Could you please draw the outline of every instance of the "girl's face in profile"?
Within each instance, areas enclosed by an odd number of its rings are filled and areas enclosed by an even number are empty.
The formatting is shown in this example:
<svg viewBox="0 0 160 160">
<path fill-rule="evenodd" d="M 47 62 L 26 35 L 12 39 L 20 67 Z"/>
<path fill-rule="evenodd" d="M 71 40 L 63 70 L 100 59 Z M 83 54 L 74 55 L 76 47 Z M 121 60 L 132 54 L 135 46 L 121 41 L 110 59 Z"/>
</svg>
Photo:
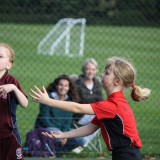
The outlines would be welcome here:
<svg viewBox="0 0 160 160">
<path fill-rule="evenodd" d="M 96 66 L 94 64 L 90 63 L 88 63 L 85 68 L 84 71 L 85 77 L 88 79 L 92 79 L 96 76 L 97 70 Z"/>
<path fill-rule="evenodd" d="M 108 68 L 106 69 L 105 69 L 101 77 L 101 83 L 103 87 L 107 92 L 107 93 L 111 93 L 109 92 L 112 91 L 114 89 L 116 80 L 114 79 L 116 79 L 114 74 L 112 70 Z"/>
<path fill-rule="evenodd" d="M 57 86 L 57 93 L 62 96 L 62 95 L 66 95 L 68 93 L 69 89 L 69 82 L 70 81 L 64 79 L 60 80 L 58 85 Z"/>
</svg>

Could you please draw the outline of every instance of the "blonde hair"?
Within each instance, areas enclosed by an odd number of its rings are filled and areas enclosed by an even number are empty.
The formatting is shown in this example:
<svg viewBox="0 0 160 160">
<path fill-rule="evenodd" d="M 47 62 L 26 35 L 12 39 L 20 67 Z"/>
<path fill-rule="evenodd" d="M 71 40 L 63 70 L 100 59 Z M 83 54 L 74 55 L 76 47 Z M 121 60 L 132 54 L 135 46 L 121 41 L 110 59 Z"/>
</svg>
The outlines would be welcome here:
<svg viewBox="0 0 160 160">
<path fill-rule="evenodd" d="M 98 70 L 98 64 L 94 58 L 87 58 L 84 62 L 82 66 L 82 71 L 84 74 L 86 66 L 90 63 L 95 65 L 97 70 Z"/>
<path fill-rule="evenodd" d="M 109 59 L 108 58 L 108 63 L 106 64 L 105 69 L 107 69 L 112 70 L 116 78 L 117 79 L 122 81 L 123 82 L 123 86 L 126 88 L 132 87 L 131 96 L 134 101 L 139 101 L 147 99 L 149 97 L 151 90 L 150 90 L 147 88 L 142 89 L 141 87 L 135 85 L 136 72 L 133 66 L 133 64 L 124 58 L 117 57 L 113 57 Z"/>
<path fill-rule="evenodd" d="M 0 43 L 0 47 L 1 46 L 5 48 L 9 51 L 9 61 L 13 64 L 15 57 L 14 51 L 12 47 L 8 44 L 4 43 Z"/>
</svg>

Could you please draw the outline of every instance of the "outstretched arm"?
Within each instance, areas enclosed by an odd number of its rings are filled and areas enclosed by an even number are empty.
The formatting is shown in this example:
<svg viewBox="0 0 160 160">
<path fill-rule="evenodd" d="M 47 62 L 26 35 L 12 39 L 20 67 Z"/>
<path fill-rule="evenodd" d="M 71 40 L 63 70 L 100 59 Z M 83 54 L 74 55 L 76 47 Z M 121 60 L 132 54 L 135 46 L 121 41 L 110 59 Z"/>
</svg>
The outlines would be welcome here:
<svg viewBox="0 0 160 160">
<path fill-rule="evenodd" d="M 51 131 L 50 133 L 44 132 L 42 132 L 43 135 L 47 137 L 55 139 L 56 138 L 69 138 L 84 137 L 90 135 L 95 132 L 95 131 L 99 129 L 99 127 L 91 123 L 87 125 L 73 130 L 66 132 L 62 132 L 58 133 Z"/>
<path fill-rule="evenodd" d="M 25 107 L 29 106 L 28 105 L 28 100 L 24 94 L 13 84 L 7 84 L 5 85 L 1 85 L 0 88 L 0 93 L 7 96 L 7 92 L 8 93 L 12 91 L 14 92 L 20 105 L 20 106 Z"/>
<path fill-rule="evenodd" d="M 45 104 L 51 107 L 57 108 L 65 111 L 77 113 L 88 114 L 94 114 L 93 110 L 90 104 L 81 104 L 73 102 L 63 101 L 53 99 L 49 98 L 48 94 L 44 86 L 43 85 L 43 89 L 42 91 L 36 86 L 33 87 L 36 89 L 32 90 L 34 89 L 29 90 L 31 91 L 30 95 L 33 99 L 33 101 L 36 101 L 34 102 Z"/>
</svg>

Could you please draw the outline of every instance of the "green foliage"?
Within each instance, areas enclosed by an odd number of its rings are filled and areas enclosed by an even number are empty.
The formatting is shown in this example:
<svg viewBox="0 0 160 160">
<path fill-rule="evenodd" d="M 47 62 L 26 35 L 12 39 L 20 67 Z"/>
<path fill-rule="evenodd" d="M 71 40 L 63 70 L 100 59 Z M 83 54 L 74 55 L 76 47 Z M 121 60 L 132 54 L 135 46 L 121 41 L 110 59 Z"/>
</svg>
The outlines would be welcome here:
<svg viewBox="0 0 160 160">
<path fill-rule="evenodd" d="M 1 2 L 0 9 L 0 22 L 33 23 L 55 23 L 60 19 L 66 17 L 78 18 L 81 17 L 87 18 L 87 22 L 90 24 L 109 24 L 114 25 L 112 24 L 121 25 L 148 25 L 153 26 L 151 25 L 160 26 L 160 6 L 159 0 L 139 0 L 141 1 L 135 0 L 132 1 L 126 0 L 121 1 L 117 0 L 79 0 L 62 0 L 64 1 L 56 0 L 18 0 L 14 0 L 10 1 L 6 0 L 6 1 Z M 131 19 L 134 18 L 134 20 Z"/>
</svg>

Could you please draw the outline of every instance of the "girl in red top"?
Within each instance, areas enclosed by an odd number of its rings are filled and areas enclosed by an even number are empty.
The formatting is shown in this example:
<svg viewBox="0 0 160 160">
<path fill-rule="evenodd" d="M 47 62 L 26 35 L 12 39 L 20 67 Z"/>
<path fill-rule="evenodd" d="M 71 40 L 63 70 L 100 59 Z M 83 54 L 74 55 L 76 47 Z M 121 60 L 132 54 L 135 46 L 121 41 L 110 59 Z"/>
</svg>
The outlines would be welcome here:
<svg viewBox="0 0 160 160">
<path fill-rule="evenodd" d="M 139 101 L 147 99 L 150 94 L 150 90 L 146 88 L 143 89 L 135 85 L 135 71 L 131 63 L 125 59 L 116 57 L 113 57 L 108 60 L 101 78 L 102 85 L 106 93 L 108 98 L 100 102 L 89 104 L 80 104 L 72 102 L 67 102 L 50 99 L 44 87 L 42 92 L 36 85 L 35 90 L 31 89 L 31 93 L 30 94 L 33 99 L 33 101 L 46 104 L 51 107 L 52 107 L 75 113 L 90 114 L 95 114 L 94 118 L 89 125 L 67 132 L 59 133 L 52 132 L 48 133 L 42 133 L 46 136 L 52 138 L 69 138 L 85 136 L 91 134 L 100 128 L 105 142 L 108 148 L 108 150 L 112 151 L 112 160 L 142 160 L 139 148 L 141 148 L 142 144 L 140 139 L 138 133 L 134 116 L 132 110 L 126 100 L 123 93 L 128 88 L 132 87 L 131 97 L 135 101 Z"/>
</svg>

